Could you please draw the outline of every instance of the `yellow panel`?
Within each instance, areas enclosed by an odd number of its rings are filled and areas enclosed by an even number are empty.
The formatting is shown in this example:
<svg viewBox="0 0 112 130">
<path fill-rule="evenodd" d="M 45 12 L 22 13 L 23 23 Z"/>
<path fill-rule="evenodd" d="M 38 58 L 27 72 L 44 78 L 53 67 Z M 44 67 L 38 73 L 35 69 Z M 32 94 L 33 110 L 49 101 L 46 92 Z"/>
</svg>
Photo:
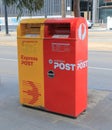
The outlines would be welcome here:
<svg viewBox="0 0 112 130">
<path fill-rule="evenodd" d="M 32 106 L 35 107 L 44 107 L 44 79 L 43 62 L 43 38 L 42 38 L 44 34 L 44 26 L 45 25 L 41 24 L 39 25 L 41 29 L 40 31 L 41 35 L 41 37 L 39 38 L 33 38 L 29 36 L 29 38 L 23 38 L 22 35 L 21 31 L 24 31 L 24 28 L 21 28 L 21 22 L 20 25 L 18 27 L 18 62 L 19 78 L 20 96 L 20 103 L 26 105 Z"/>
<path fill-rule="evenodd" d="M 21 104 L 24 104 L 32 106 L 44 106 L 44 82 L 43 77 L 44 79 L 43 72 L 43 45 L 42 40 L 25 40 L 19 39 L 21 40 L 18 40 L 18 53 L 19 65 L 19 76 L 20 94 Z"/>
<path fill-rule="evenodd" d="M 47 19 L 41 18 L 29 18 L 27 19 L 22 19 L 20 23 L 22 24 L 23 23 L 45 23 L 43 22 Z"/>
<path fill-rule="evenodd" d="M 33 38 L 31 37 L 36 38 L 43 38 L 44 34 L 43 32 L 44 30 L 44 23 L 45 19 L 23 19 L 18 27 L 18 33 L 17 37 L 20 38 L 20 37 L 23 38 Z"/>
</svg>

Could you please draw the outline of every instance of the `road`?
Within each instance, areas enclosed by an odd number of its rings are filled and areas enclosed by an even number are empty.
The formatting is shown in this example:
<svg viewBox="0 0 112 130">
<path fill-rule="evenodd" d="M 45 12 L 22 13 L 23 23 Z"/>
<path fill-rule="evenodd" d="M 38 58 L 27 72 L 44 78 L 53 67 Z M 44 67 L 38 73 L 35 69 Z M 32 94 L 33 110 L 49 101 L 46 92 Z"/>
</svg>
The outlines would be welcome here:
<svg viewBox="0 0 112 130">
<path fill-rule="evenodd" d="M 112 90 L 112 79 L 111 81 L 112 73 L 112 52 L 102 51 L 89 51 L 89 88 L 99 89 L 104 90 Z"/>
<path fill-rule="evenodd" d="M 110 77 L 112 77 L 112 62 L 111 58 L 112 56 L 112 52 L 102 51 L 89 51 L 89 82 L 89 88 L 98 89 L 108 90 L 112 90 L 112 81 Z M 17 77 L 18 73 L 17 60 L 17 48 L 14 46 L 2 46 L 4 45 L 0 46 L 0 73 L 1 77 L 3 75 L 13 76 L 12 75 Z M 16 80 L 15 78 L 16 82 L 18 82 L 17 78 Z"/>
</svg>

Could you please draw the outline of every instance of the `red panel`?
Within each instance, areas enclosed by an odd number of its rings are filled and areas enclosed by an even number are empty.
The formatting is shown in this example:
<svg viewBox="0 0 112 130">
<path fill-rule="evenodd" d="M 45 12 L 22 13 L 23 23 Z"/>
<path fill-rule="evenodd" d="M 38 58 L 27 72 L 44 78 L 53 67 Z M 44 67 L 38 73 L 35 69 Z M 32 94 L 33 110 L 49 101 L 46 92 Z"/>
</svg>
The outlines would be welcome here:
<svg viewBox="0 0 112 130">
<path fill-rule="evenodd" d="M 86 109 L 87 105 L 87 28 L 86 21 L 82 18 L 78 18 L 74 19 L 51 19 L 46 21 L 45 30 L 45 37 L 46 37 L 44 41 L 44 74 L 45 94 L 45 109 L 54 112 L 67 115 L 76 117 L 77 116 L 83 111 Z M 63 26 L 60 30 L 65 30 L 65 37 L 63 31 L 60 31 L 59 36 L 61 38 L 58 38 L 58 34 L 53 34 L 59 31 L 55 31 L 56 28 L 52 28 L 49 31 L 50 25 L 51 23 L 53 27 L 53 24 L 60 24 L 61 27 L 62 23 L 66 24 L 67 23 L 71 24 L 69 25 L 67 29 Z"/>
<path fill-rule="evenodd" d="M 44 72 L 45 79 L 44 77 L 45 83 L 45 105 L 46 109 L 51 110 L 58 113 L 72 115 L 73 112 L 75 108 L 74 106 L 75 104 L 75 96 L 74 98 L 75 88 L 75 81 L 74 76 L 75 78 L 75 68 L 74 63 L 75 65 L 75 60 L 74 54 L 72 57 L 72 53 L 73 55 L 75 48 L 73 44 L 66 40 L 65 39 L 65 43 L 64 40 L 47 40 L 45 45 L 44 46 L 44 51 L 45 61 L 44 59 L 45 65 L 45 69 L 44 67 L 45 73 Z M 63 52 L 59 52 L 58 47 L 65 46 L 65 53 L 63 48 Z M 48 74 L 49 71 L 51 71 L 54 73 L 54 77 L 49 77 Z M 53 45 L 53 43 L 57 44 L 57 49 L 54 50 Z"/>
</svg>

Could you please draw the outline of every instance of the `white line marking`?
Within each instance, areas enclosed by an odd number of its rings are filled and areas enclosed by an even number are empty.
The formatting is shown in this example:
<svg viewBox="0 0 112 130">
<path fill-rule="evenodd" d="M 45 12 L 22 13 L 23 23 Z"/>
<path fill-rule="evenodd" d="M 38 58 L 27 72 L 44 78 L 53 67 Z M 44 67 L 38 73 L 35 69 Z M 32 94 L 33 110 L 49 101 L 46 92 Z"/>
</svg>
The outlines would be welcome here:
<svg viewBox="0 0 112 130">
<path fill-rule="evenodd" d="M 87 68 L 94 69 L 101 70 L 112 71 L 112 69 L 111 68 L 107 68 L 95 67 L 89 67 Z"/>
<path fill-rule="evenodd" d="M 16 59 L 12 59 L 0 58 L 0 60 L 11 61 L 17 62 L 17 60 Z"/>
</svg>

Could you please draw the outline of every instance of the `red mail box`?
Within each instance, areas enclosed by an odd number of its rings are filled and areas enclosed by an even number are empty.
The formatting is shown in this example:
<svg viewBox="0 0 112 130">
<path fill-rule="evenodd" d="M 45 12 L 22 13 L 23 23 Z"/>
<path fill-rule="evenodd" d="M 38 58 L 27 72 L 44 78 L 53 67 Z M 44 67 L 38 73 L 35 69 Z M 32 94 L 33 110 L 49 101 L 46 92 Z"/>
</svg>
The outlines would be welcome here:
<svg viewBox="0 0 112 130">
<path fill-rule="evenodd" d="M 88 74 L 87 76 L 88 70 L 88 32 L 86 20 L 83 18 L 67 18 L 63 19 L 48 19 L 45 21 L 45 25 L 44 54 L 44 90 L 45 96 L 44 100 L 45 104 L 45 109 L 49 111 L 66 115 L 74 117 L 76 117 L 87 108 L 87 84 Z"/>
</svg>

